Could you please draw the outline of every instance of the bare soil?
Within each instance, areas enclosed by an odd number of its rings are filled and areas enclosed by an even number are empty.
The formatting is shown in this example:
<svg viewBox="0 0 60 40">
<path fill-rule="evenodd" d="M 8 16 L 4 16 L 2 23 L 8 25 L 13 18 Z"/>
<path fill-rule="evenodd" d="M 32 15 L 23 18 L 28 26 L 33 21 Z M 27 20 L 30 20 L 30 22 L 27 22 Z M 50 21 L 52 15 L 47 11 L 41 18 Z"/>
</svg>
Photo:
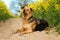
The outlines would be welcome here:
<svg viewBox="0 0 60 40">
<path fill-rule="evenodd" d="M 4 22 L 0 22 L 0 40 L 60 40 L 60 35 L 58 34 L 56 34 L 58 33 L 54 31 L 56 30 L 50 30 L 48 33 L 47 35 L 47 31 L 43 30 L 45 31 L 38 32 L 40 31 L 33 32 L 28 34 L 20 35 L 20 33 L 12 34 L 12 32 L 14 32 L 21 27 L 22 23 L 22 19 L 20 18 L 12 18 L 8 20 L 7 20 Z"/>
</svg>

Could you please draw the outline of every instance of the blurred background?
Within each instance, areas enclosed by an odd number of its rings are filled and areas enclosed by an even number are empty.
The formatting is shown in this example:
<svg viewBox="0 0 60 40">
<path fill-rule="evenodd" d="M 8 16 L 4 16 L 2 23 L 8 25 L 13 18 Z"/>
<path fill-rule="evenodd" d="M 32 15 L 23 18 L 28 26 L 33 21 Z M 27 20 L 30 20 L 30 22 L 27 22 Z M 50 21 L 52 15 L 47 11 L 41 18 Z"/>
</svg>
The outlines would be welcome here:
<svg viewBox="0 0 60 40">
<path fill-rule="evenodd" d="M 37 19 L 45 18 L 43 19 L 47 20 L 48 24 L 49 22 L 49 27 L 52 28 L 54 28 L 55 26 L 57 32 L 58 31 L 60 34 L 60 0 L 0 0 L 0 21 L 4 21 L 8 19 L 9 18 L 21 18 L 22 14 L 21 15 L 22 11 L 21 13 L 22 10 L 20 8 L 25 5 L 28 5 L 29 8 L 30 6 L 33 10 L 33 16 Z"/>
</svg>

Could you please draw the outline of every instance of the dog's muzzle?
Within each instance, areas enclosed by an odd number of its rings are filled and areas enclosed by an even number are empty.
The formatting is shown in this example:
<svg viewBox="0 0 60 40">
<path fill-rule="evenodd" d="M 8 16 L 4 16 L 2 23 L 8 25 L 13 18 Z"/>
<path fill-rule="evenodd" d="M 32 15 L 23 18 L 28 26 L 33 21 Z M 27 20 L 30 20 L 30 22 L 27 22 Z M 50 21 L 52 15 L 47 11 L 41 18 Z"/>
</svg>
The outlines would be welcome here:
<svg viewBox="0 0 60 40">
<path fill-rule="evenodd" d="M 24 16 L 28 14 L 26 12 L 25 14 L 25 10 L 23 10 L 23 14 Z"/>
</svg>

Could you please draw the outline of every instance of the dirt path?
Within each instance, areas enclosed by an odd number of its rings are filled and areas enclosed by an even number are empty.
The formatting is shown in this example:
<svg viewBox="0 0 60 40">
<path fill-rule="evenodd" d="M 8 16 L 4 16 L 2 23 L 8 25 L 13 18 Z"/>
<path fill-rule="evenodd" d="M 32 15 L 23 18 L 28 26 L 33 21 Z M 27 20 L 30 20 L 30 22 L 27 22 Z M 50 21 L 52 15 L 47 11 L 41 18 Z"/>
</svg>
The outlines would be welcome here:
<svg viewBox="0 0 60 40">
<path fill-rule="evenodd" d="M 53 29 L 53 31 L 51 30 L 49 34 L 46 34 L 46 31 L 37 32 L 39 31 L 35 32 L 33 32 L 29 34 L 21 35 L 19 34 L 21 33 L 13 34 L 11 33 L 13 32 L 20 28 L 22 24 L 22 20 L 19 18 L 12 18 L 8 20 L 5 21 L 7 22 L 2 23 L 4 22 L 0 22 L 0 40 L 60 40 L 60 34 L 59 36 L 56 32 L 55 33 Z"/>
</svg>

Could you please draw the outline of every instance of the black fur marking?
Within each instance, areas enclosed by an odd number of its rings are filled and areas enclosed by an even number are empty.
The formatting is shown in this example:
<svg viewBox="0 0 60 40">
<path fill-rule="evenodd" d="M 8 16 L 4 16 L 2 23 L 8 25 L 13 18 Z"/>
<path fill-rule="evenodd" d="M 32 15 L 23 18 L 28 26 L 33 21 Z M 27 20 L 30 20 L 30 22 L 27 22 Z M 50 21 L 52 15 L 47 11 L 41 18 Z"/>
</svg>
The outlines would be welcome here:
<svg viewBox="0 0 60 40">
<path fill-rule="evenodd" d="M 40 21 L 40 24 L 36 24 L 36 26 L 34 30 L 35 31 L 41 31 L 48 27 L 49 25 L 47 21 L 43 19 L 38 20 Z"/>
<path fill-rule="evenodd" d="M 30 23 L 34 21 L 36 21 L 36 26 L 34 30 L 35 31 L 41 31 L 48 27 L 49 25 L 47 21 L 43 19 L 37 20 L 39 19 L 37 19 L 32 16 L 27 20 L 30 20 L 29 24 Z M 32 20 L 31 21 L 31 19 L 32 19 Z"/>
<path fill-rule="evenodd" d="M 39 19 L 41 20 L 35 18 L 32 16 L 27 20 L 30 20 L 29 24 L 30 23 L 34 21 L 36 21 L 36 26 L 34 30 L 35 31 L 41 31 L 48 27 L 49 25 L 47 21 L 43 19 Z M 31 19 L 32 19 L 32 20 L 31 21 Z"/>
<path fill-rule="evenodd" d="M 35 18 L 32 16 L 27 20 L 30 20 L 29 24 L 30 23 L 32 22 L 35 21 Z"/>
</svg>

